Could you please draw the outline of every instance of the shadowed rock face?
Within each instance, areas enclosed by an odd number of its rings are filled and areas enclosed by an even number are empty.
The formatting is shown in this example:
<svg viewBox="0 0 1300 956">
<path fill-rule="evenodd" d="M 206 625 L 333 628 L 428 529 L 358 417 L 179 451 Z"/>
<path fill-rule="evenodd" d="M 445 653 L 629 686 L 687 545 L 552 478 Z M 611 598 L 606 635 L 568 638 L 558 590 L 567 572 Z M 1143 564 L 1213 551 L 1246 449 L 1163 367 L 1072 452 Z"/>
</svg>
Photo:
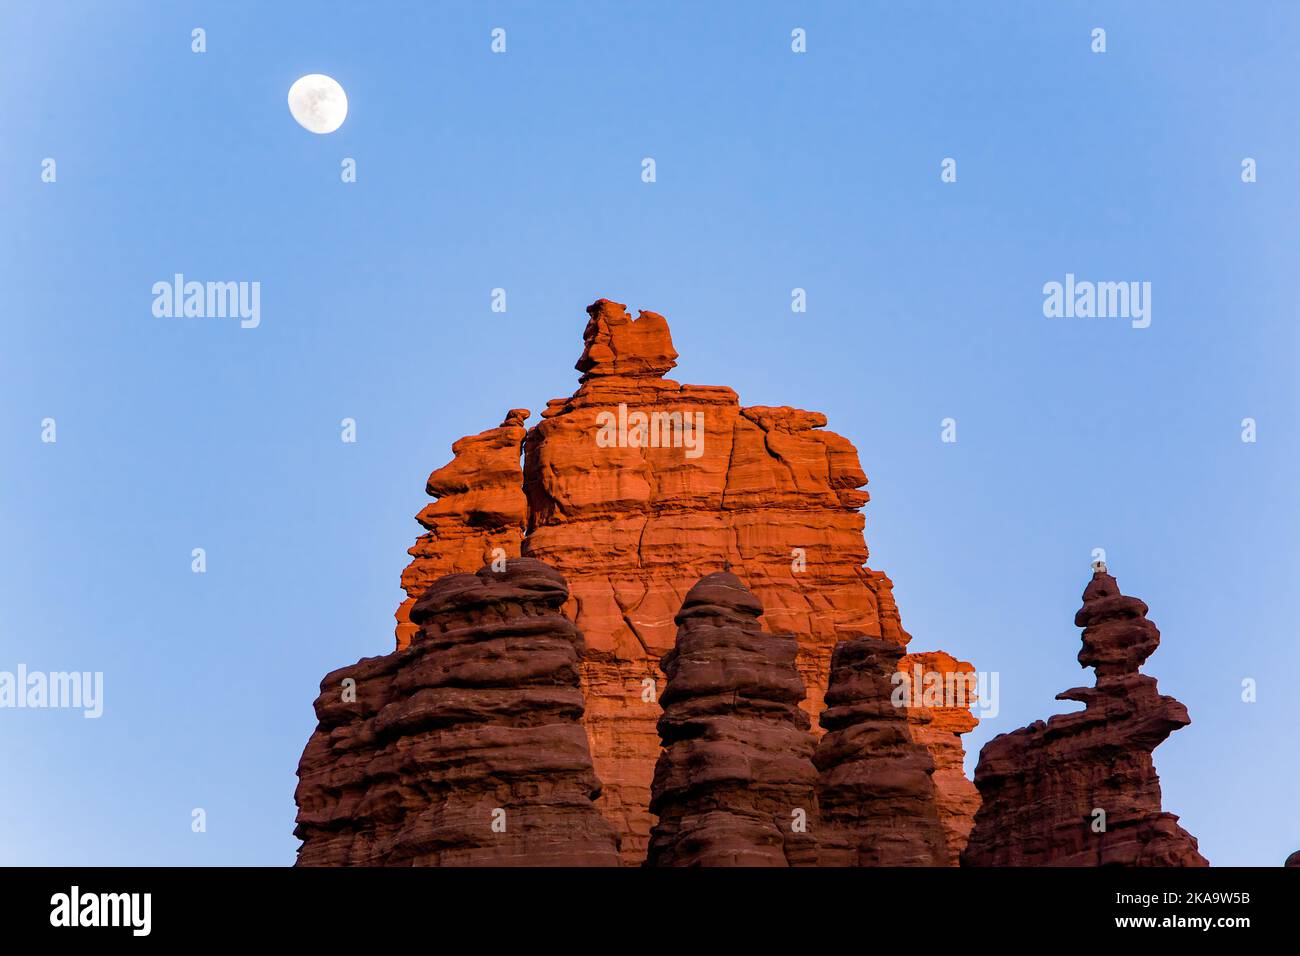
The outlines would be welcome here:
<svg viewBox="0 0 1300 956">
<path fill-rule="evenodd" d="M 903 652 L 898 645 L 878 638 L 860 638 L 837 645 L 832 658 L 826 709 L 820 717 L 825 734 L 818 743 L 814 761 L 819 772 L 818 801 L 820 816 L 820 863 L 831 866 L 949 866 L 950 859 L 933 777 L 935 769 L 929 750 L 914 739 L 906 709 L 891 702 L 892 680 Z"/>
<path fill-rule="evenodd" d="M 302 839 L 298 865 L 542 866 L 613 866 L 619 862 L 616 836 L 593 804 L 599 790 L 582 724 L 583 702 L 578 680 L 583 636 L 559 610 L 569 595 L 562 575 L 534 559 L 513 559 L 498 574 L 487 566 L 475 574 L 455 574 L 436 580 L 411 610 L 410 619 L 419 629 L 407 648 L 336 671 L 325 677 L 315 706 L 319 724 L 299 763 L 297 836 Z"/>
<path fill-rule="evenodd" d="M 661 660 L 668 681 L 661 699 L 664 711 L 657 724 L 664 748 L 655 767 L 650 808 L 659 818 L 651 833 L 646 866 L 775 866 L 812 865 L 817 862 L 814 745 L 809 719 L 799 706 L 805 691 L 795 666 L 796 646 L 792 636 L 766 634 L 758 622 L 763 607 L 733 573 L 722 572 L 706 576 L 690 590 L 676 619 L 678 631 L 675 647 Z"/>
<path fill-rule="evenodd" d="M 549 402 L 539 424 L 525 431 L 526 412 L 514 409 L 500 427 L 455 443 L 455 461 L 430 475 L 428 490 L 440 499 L 419 514 L 426 531 L 410 551 L 414 559 L 402 577 L 408 596 L 398 611 L 398 646 L 414 632 L 409 609 L 431 581 L 450 572 L 476 570 L 496 549 L 541 559 L 564 573 L 572 592 L 564 611 L 580 626 L 588 644 L 581 671 L 593 761 L 604 786 L 599 806 L 622 837 L 624 863 L 641 863 L 653 818 L 649 812 L 650 784 L 659 747 L 659 703 L 646 687 L 663 684 L 658 661 L 675 643 L 674 616 L 693 584 L 726 560 L 764 605 L 769 630 L 793 635 L 797 645 L 796 666 L 808 693 L 803 707 L 816 724 L 836 642 L 865 634 L 905 646 L 911 638 L 902 627 L 887 575 L 864 566 L 869 554 L 863 537 L 866 478 L 852 442 L 827 430 L 824 414 L 787 407 L 742 407 L 730 387 L 682 385 L 664 378 L 678 356 L 664 317 L 645 310 L 633 319 L 623 305 L 602 298 L 589 307 L 577 392 Z M 951 855 L 960 852 L 978 799 L 963 773 L 961 736 L 977 723 L 966 709 L 911 710 L 915 736 L 932 754 Z M 614 429 L 615 443 L 597 442 L 601 421 L 618 423 L 641 412 L 649 427 Z M 917 661 L 933 663 L 926 654 L 901 660 L 904 670 Z M 942 654 L 945 667 L 970 667 Z"/>
<path fill-rule="evenodd" d="M 1289 868 L 1296 867 L 1300 867 L 1300 851 L 1296 851 L 1289 856 L 1285 862 L 1284 866 Z"/>
<path fill-rule="evenodd" d="M 1086 709 L 1050 718 L 993 739 L 983 748 L 974 779 L 983 801 L 962 860 L 962 865 L 1185 866 L 1209 865 L 1197 850 L 1197 840 L 1177 825 L 1177 816 L 1162 811 L 1159 781 L 1150 755 L 1173 731 L 1191 723 L 1185 707 L 1178 700 L 1158 694 L 1156 679 L 1138 673 L 1140 666 L 1159 644 L 1160 635 L 1141 600 L 1121 595 L 1114 578 L 1103 570 L 1094 574 L 1074 623 L 1084 629 L 1079 664 L 1095 668 L 1097 679 L 1093 688 L 1075 688 L 1058 694 L 1056 699 L 1081 701 Z"/>
</svg>

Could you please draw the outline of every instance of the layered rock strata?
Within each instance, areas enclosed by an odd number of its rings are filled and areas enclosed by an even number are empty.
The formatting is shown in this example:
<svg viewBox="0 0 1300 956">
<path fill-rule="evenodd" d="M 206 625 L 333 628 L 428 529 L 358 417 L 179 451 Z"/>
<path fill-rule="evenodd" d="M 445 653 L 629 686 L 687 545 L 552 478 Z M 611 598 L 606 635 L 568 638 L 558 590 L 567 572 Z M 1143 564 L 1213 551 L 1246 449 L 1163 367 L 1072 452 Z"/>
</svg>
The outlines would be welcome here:
<svg viewBox="0 0 1300 956">
<path fill-rule="evenodd" d="M 808 715 L 799 707 L 805 690 L 796 668 L 797 646 L 793 636 L 768 634 L 758 622 L 763 607 L 734 574 L 721 572 L 705 576 L 688 593 L 675 619 L 678 629 L 675 645 L 661 660 L 667 678 L 658 725 L 663 747 L 655 768 L 649 810 L 659 818 L 651 832 L 646 866 L 809 866 L 817 863 L 816 772 L 811 758 L 815 744 Z"/>
<path fill-rule="evenodd" d="M 409 618 L 412 607 L 433 581 L 452 572 L 472 572 L 496 558 L 518 557 L 527 519 L 527 506 L 520 460 L 528 409 L 511 409 L 500 426 L 456 441 L 452 447 L 453 461 L 429 475 L 425 491 L 437 500 L 421 510 L 416 519 L 426 530 L 408 552 L 414 558 L 403 573 L 401 583 L 408 596 L 395 613 L 397 648 L 405 648 L 419 627 Z"/>
<path fill-rule="evenodd" d="M 650 826 L 649 789 L 659 745 L 656 724 L 663 679 L 657 661 L 674 646 L 674 614 L 698 579 L 728 561 L 762 603 L 770 630 L 794 635 L 798 648 L 796 665 L 808 692 L 804 708 L 815 719 L 821 713 L 832 648 L 840 639 L 868 635 L 907 645 L 887 576 L 864 566 L 869 554 L 863 537 L 866 476 L 850 441 L 825 429 L 825 415 L 786 407 L 744 407 L 727 387 L 684 385 L 665 378 L 678 357 L 664 317 L 644 310 L 634 320 L 623 305 L 602 299 L 588 308 L 578 390 L 569 398 L 552 400 L 526 437 L 518 409 L 500 427 L 456 443 L 456 461 L 430 476 L 429 491 L 441 497 L 419 516 L 427 531 L 410 551 L 414 558 L 402 578 L 409 598 L 399 610 L 399 647 L 412 625 L 402 618 L 427 582 L 444 573 L 473 570 L 496 548 L 543 559 L 566 575 L 572 592 L 566 610 L 586 635 L 588 649 L 582 665 L 587 727 L 597 772 L 605 786 L 600 808 L 622 836 L 625 863 L 643 860 Z M 917 712 L 918 736 L 932 752 L 954 851 L 970 820 L 975 794 L 960 771 L 963 755 L 960 737 L 976 721 L 955 711 L 942 714 Z M 524 468 L 517 474 L 520 440 L 524 443 Z"/>
<path fill-rule="evenodd" d="M 299 764 L 297 835 L 302 841 L 298 865 L 535 866 L 611 866 L 619 863 L 616 835 L 593 803 L 600 791 L 583 726 L 579 668 L 584 642 L 579 629 L 559 611 L 570 595 L 562 575 L 537 560 L 516 558 L 471 574 L 454 574 L 435 580 L 409 612 L 418 630 L 405 648 L 337 670 L 324 678 L 315 707 L 319 723 Z"/>
<path fill-rule="evenodd" d="M 979 723 L 970 710 L 976 700 L 974 667 L 941 651 L 905 655 L 899 662 L 899 673 L 909 678 L 911 688 L 920 687 L 919 700 L 914 692 L 907 714 L 913 740 L 927 749 L 934 763 L 933 783 L 937 794 L 939 818 L 943 827 L 947 865 L 957 866 L 969 836 L 980 801 L 979 793 L 965 772 L 961 736 L 970 731 Z M 931 700 L 926 688 L 931 680 L 943 691 L 938 700 Z"/>
<path fill-rule="evenodd" d="M 929 750 L 915 740 L 907 709 L 894 703 L 894 693 L 902 648 L 886 639 L 866 637 L 840 643 L 833 652 L 825 709 L 821 715 L 821 726 L 826 732 L 817 745 L 814 761 L 819 773 L 818 787 L 820 863 L 831 866 L 944 866 L 952 864 L 934 783 L 935 766 Z"/>
<path fill-rule="evenodd" d="M 1102 568 L 1093 574 L 1074 624 L 1084 628 L 1078 663 L 1096 669 L 1095 687 L 1064 690 L 1056 699 L 1083 702 L 1084 710 L 1058 715 L 993 739 L 983 747 L 974 780 L 983 800 L 962 859 L 963 865 L 990 866 L 1205 866 L 1195 838 L 1178 826 L 1178 816 L 1162 811 L 1160 784 L 1150 755 L 1174 731 L 1191 723 L 1185 706 L 1171 697 L 1158 694 L 1156 680 L 1139 672 L 1139 667 L 1159 645 L 1160 635 L 1141 600 L 1121 594 L 1114 578 Z"/>
</svg>

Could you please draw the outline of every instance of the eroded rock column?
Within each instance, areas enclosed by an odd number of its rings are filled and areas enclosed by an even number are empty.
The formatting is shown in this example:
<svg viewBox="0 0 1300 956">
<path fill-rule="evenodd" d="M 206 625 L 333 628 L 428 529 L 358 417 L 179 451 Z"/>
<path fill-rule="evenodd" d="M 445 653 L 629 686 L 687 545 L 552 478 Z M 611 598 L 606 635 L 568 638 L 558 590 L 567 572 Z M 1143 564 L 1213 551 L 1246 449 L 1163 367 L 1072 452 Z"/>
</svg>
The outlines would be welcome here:
<svg viewBox="0 0 1300 956">
<path fill-rule="evenodd" d="M 616 835 L 593 803 L 600 791 L 583 726 L 579 668 L 584 643 L 580 631 L 559 611 L 569 595 L 563 576 L 536 559 L 510 559 L 499 574 L 487 566 L 475 574 L 454 574 L 434 581 L 409 615 L 419 629 L 407 648 L 336 671 L 325 677 L 315 706 L 319 722 L 299 764 L 297 835 L 302 841 L 298 865 L 525 866 L 613 866 L 619 863 Z"/>
<path fill-rule="evenodd" d="M 894 703 L 895 679 L 903 648 L 887 640 L 865 637 L 841 643 L 835 647 L 821 725 L 826 732 L 817 745 L 814 761 L 819 771 L 818 797 L 821 820 L 821 864 L 831 866 L 938 866 L 951 864 L 934 781 L 935 765 L 928 749 L 914 739 L 907 708 Z"/>
<path fill-rule="evenodd" d="M 658 725 L 664 748 L 656 764 L 649 810 L 660 818 L 650 834 L 647 866 L 779 866 L 814 865 L 817 861 L 816 771 L 811 759 L 814 747 L 808 715 L 799 708 L 805 692 L 795 665 L 797 647 L 792 636 L 767 634 L 757 622 L 763 607 L 734 574 L 723 572 L 707 575 L 690 590 L 676 619 L 678 630 L 675 646 L 661 661 L 668 680 L 661 701 L 665 710 Z"/>
<path fill-rule="evenodd" d="M 1114 578 L 1102 568 L 1094 573 L 1074 622 L 1083 629 L 1079 664 L 1096 669 L 1095 687 L 1064 690 L 1056 699 L 1082 702 L 1085 710 L 1058 715 L 993 739 L 982 749 L 974 780 L 983 800 L 961 864 L 981 866 L 1206 866 L 1195 839 L 1178 825 L 1178 816 L 1162 811 L 1159 780 L 1152 761 L 1152 751 L 1174 731 L 1191 723 L 1185 706 L 1171 697 L 1158 694 L 1156 680 L 1139 672 L 1139 667 L 1159 646 L 1160 635 L 1141 599 L 1122 595 Z"/>
</svg>

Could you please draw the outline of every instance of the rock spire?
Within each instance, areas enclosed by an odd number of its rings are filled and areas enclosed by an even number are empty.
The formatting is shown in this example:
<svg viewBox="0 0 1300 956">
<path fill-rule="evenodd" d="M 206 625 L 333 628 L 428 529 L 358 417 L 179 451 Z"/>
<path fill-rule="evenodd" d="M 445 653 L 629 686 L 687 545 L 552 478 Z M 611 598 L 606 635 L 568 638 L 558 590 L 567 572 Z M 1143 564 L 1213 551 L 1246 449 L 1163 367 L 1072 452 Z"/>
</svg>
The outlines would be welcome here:
<svg viewBox="0 0 1300 956">
<path fill-rule="evenodd" d="M 1083 702 L 1084 710 L 1058 715 L 993 739 L 982 750 L 974 779 L 983 801 L 962 860 L 963 865 L 1024 866 L 1203 866 L 1208 864 L 1198 851 L 1196 839 L 1180 827 L 1176 815 L 1162 811 L 1159 780 L 1152 761 L 1152 751 L 1174 731 L 1191 723 L 1185 706 L 1171 697 L 1158 694 L 1156 680 L 1139 672 L 1140 665 L 1156 650 L 1161 637 L 1143 601 L 1121 593 L 1114 578 L 1101 566 L 1088 583 L 1074 624 L 1084 628 L 1078 663 L 1096 670 L 1096 686 L 1063 691 L 1056 699 Z"/>
<path fill-rule="evenodd" d="M 775 866 L 814 865 L 817 861 L 814 743 L 807 714 L 799 708 L 805 691 L 795 665 L 797 646 L 793 636 L 767 634 L 758 622 L 763 607 L 735 575 L 725 571 L 706 575 L 689 591 L 677 616 L 677 641 L 660 664 L 667 677 L 658 727 L 664 748 L 656 764 L 649 810 L 659 818 L 650 835 L 647 866 Z"/>
<path fill-rule="evenodd" d="M 611 866 L 619 863 L 616 835 L 593 804 L 600 791 L 582 724 L 583 700 L 578 681 L 583 635 L 560 611 L 569 594 L 562 575 L 537 560 L 517 558 L 472 574 L 452 574 L 432 582 L 409 615 L 419 629 L 406 648 L 327 674 L 315 706 L 320 725 L 308 743 L 299 766 L 297 836 L 303 840 L 298 865 L 533 866 Z"/>
</svg>

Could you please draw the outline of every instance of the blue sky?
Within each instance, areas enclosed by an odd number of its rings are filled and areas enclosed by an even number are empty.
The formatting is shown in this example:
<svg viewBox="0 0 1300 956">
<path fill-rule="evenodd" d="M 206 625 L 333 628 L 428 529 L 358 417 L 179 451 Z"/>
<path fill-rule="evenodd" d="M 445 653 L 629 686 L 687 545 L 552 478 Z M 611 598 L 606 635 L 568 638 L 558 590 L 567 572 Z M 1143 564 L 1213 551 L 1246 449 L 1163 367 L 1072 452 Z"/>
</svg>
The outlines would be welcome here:
<svg viewBox="0 0 1300 956">
<path fill-rule="evenodd" d="M 327 670 L 391 648 L 393 614 L 428 471 L 448 460 L 451 441 L 574 390 L 585 305 L 601 295 L 667 315 L 681 356 L 674 379 L 735 387 L 744 402 L 818 409 L 859 448 L 873 498 L 866 511 L 872 565 L 890 573 L 914 649 L 943 648 L 1001 675 L 1001 713 L 967 738 L 972 754 L 992 735 L 1069 708 L 1052 696 L 1084 682 L 1073 624 L 1093 547 L 1104 547 L 1123 590 L 1146 599 L 1164 642 L 1145 667 L 1194 719 L 1155 752 L 1166 801 L 1214 864 L 1277 865 L 1300 844 L 1292 694 L 1300 678 L 1295 257 L 1300 246 L 1298 9 L 1291 3 L 815 4 L 99 4 L 7 2 L 0 13 L 0 284 L 5 296 L 0 372 L 0 669 L 104 671 L 104 714 L 0 709 L 0 864 L 291 864 L 295 765 L 315 722 L 310 705 Z M 153 317 L 151 285 L 173 276 L 261 282 L 262 323 Z M 1043 317 L 1042 286 L 1071 272 L 1083 279 L 1152 282 L 1152 323 Z M 351 113 L 338 133 L 317 137 L 293 123 L 284 100 L 290 83 L 312 71 L 333 75 L 347 90 Z M 358 443 L 339 442 L 341 418 L 357 419 Z M 507 53 L 490 54 L 490 29 L 507 29 Z M 807 289 L 808 312 L 790 312 L 791 288 Z M 792 28 L 807 29 L 808 53 L 790 52 Z M 958 182 L 940 183 L 942 158 L 957 159 Z M 489 311 L 493 287 L 507 289 L 507 313 Z M 958 442 L 939 441 L 942 418 L 956 418 Z M 206 548 L 208 573 L 191 573 L 192 548 Z M 340 182 L 342 158 L 356 158 L 358 182 Z M 207 30 L 207 53 L 191 53 L 192 28 Z M 1242 418 L 1258 421 L 1258 442 L 1241 442 Z M 1242 158 L 1257 160 L 1258 182 L 1241 182 Z M 1258 681 L 1258 702 L 1241 702 L 1242 679 Z M 1107 53 L 1089 50 L 1096 26 L 1107 29 Z M 44 418 L 57 420 L 57 444 L 40 441 Z M 190 832 L 194 807 L 207 811 L 207 833 Z M 640 181 L 645 156 L 657 160 L 657 183 Z M 57 160 L 57 183 L 40 181 L 44 158 Z"/>
</svg>

